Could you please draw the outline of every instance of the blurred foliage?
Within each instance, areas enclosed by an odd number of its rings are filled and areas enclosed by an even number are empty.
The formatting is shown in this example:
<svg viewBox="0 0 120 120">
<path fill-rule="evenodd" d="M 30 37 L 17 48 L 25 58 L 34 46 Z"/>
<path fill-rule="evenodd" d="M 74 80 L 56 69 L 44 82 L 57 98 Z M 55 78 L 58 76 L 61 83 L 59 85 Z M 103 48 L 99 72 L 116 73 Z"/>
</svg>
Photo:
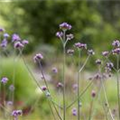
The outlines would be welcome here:
<svg viewBox="0 0 120 120">
<path fill-rule="evenodd" d="M 16 103 L 18 101 L 22 101 L 25 105 L 25 103 L 29 103 L 31 99 L 31 101 L 32 101 L 36 94 L 35 95 L 35 91 L 36 87 L 35 84 L 24 64 L 22 60 L 17 60 L 15 63 L 16 58 L 15 60 L 14 57 L 12 57 L 8 59 L 4 58 L 1 59 L 0 66 L 2 69 L 2 71 L 0 71 L 0 76 L 5 77 L 5 76 L 8 77 L 9 80 L 7 86 L 6 85 L 6 90 L 8 94 L 7 99 L 10 100 L 11 100 L 10 96 L 8 96 L 12 94 L 11 93 L 9 89 L 9 87 L 12 83 L 13 85 L 13 78 L 15 81 L 15 99 Z"/>
<path fill-rule="evenodd" d="M 29 39 L 30 43 L 25 52 L 30 53 L 37 49 L 38 51 L 42 44 L 50 44 L 48 45 L 53 46 L 56 48 L 56 52 L 60 52 L 61 50 L 61 45 L 60 41 L 56 38 L 55 34 L 59 29 L 59 24 L 65 21 L 72 25 L 73 27 L 72 31 L 68 31 L 68 32 L 72 32 L 75 36 L 75 40 L 68 42 L 68 47 L 72 46 L 74 42 L 78 42 L 79 41 L 84 42 L 88 44 L 88 48 L 93 48 L 96 52 L 96 58 L 99 57 L 102 51 L 111 49 L 111 42 L 115 39 L 119 39 L 120 37 L 119 31 L 120 29 L 120 15 L 119 17 L 120 12 L 119 9 L 120 5 L 119 1 L 79 1 L 75 0 L 67 1 L 59 1 L 51 0 L 39 1 L 35 1 L 13 2 L 1 2 L 0 7 L 0 26 L 4 26 L 6 30 L 12 34 L 15 33 L 21 34 L 19 35 L 23 38 Z M 92 62 L 95 58 L 94 58 L 90 61 Z"/>
</svg>

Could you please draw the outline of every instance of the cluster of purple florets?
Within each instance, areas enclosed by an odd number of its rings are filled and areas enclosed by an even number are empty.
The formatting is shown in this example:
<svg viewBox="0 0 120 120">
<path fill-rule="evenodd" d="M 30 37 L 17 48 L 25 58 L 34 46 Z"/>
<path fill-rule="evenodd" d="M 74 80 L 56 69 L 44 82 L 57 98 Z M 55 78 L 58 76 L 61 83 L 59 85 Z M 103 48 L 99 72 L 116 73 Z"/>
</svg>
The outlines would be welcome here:
<svg viewBox="0 0 120 120">
<path fill-rule="evenodd" d="M 2 48 L 6 48 L 8 44 L 8 42 L 11 38 L 11 42 L 13 43 L 15 49 L 19 49 L 19 50 L 24 48 L 26 44 L 30 43 L 27 41 L 29 40 L 22 40 L 18 34 L 13 34 L 11 37 L 8 33 L 7 34 L 3 28 L 0 28 L 0 32 L 2 36 L 1 38 L 3 39 L 0 44 L 0 45 Z"/>
<path fill-rule="evenodd" d="M 14 110 L 12 111 L 12 115 L 14 119 L 14 120 L 18 120 L 18 116 L 22 115 L 22 110 Z"/>
</svg>

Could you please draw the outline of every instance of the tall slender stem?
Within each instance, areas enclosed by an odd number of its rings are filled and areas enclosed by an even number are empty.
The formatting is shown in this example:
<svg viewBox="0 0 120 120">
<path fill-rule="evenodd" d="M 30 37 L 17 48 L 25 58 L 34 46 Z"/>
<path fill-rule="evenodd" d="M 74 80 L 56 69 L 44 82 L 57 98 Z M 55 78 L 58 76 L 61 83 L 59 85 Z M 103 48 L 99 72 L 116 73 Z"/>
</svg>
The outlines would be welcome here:
<svg viewBox="0 0 120 120">
<path fill-rule="evenodd" d="M 62 31 L 64 32 L 63 41 L 64 42 L 63 47 L 63 74 L 62 72 L 63 78 L 63 120 L 66 120 L 66 107 L 65 94 L 65 65 L 66 57 L 65 59 L 66 53 L 65 54 L 66 50 L 66 43 L 68 42 L 64 41 L 67 39 L 65 37 L 66 31 Z"/>
<path fill-rule="evenodd" d="M 79 65 L 78 70 L 78 85 L 77 96 L 81 96 L 80 95 L 80 74 L 79 70 L 80 66 L 80 49 L 79 52 L 79 60 L 78 67 Z M 80 120 L 80 97 L 78 99 L 77 106 L 78 104 L 78 120 Z"/>
<path fill-rule="evenodd" d="M 119 83 L 120 85 L 119 80 L 119 55 L 117 55 L 117 91 L 118 103 L 118 113 L 119 111 L 118 119 L 120 120 L 120 100 L 119 98 L 120 94 L 120 90 L 119 92 L 120 88 L 119 90 Z"/>
<path fill-rule="evenodd" d="M 67 119 L 66 118 L 66 108 L 65 95 L 65 44 L 63 47 L 63 86 L 64 84 L 63 89 L 63 120 Z"/>
</svg>

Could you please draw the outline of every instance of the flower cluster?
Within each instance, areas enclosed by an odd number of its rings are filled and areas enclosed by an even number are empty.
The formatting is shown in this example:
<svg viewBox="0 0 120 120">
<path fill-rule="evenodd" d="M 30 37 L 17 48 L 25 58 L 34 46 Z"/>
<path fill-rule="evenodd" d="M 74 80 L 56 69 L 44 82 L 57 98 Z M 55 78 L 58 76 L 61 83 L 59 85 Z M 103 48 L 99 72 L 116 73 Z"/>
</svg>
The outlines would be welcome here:
<svg viewBox="0 0 120 120">
<path fill-rule="evenodd" d="M 22 115 L 22 110 L 13 110 L 11 115 L 14 117 L 14 120 L 18 120 L 18 116 Z"/>
</svg>

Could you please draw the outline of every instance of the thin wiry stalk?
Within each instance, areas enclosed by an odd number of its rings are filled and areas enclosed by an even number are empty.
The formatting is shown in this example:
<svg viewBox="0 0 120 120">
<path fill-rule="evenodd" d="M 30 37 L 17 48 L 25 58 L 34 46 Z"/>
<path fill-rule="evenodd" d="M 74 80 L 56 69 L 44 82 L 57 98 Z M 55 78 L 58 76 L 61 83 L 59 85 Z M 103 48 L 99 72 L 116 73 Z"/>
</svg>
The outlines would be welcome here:
<svg viewBox="0 0 120 120">
<path fill-rule="evenodd" d="M 79 98 L 81 98 L 91 85 L 92 85 L 93 81 L 92 79 L 91 81 L 81 93 L 78 97 L 77 95 L 77 97 L 71 104 L 66 107 L 66 109 L 70 108 Z"/>
<path fill-rule="evenodd" d="M 64 31 L 63 40 L 64 41 L 63 48 L 63 74 L 62 72 L 63 80 L 63 120 L 66 120 L 66 104 L 65 91 L 65 68 L 66 56 L 66 52 L 65 54 L 66 50 L 66 46 L 67 42 L 65 40 L 67 39 L 65 37 L 66 31 Z"/>
<path fill-rule="evenodd" d="M 93 99 L 95 98 L 92 98 L 92 100 L 90 106 L 90 110 L 89 114 L 90 112 L 89 116 L 89 120 L 91 120 L 92 116 L 93 104 L 94 100 Z"/>
<path fill-rule="evenodd" d="M 80 70 L 78 68 L 78 81 L 77 79 L 78 85 L 77 96 L 81 96 L 80 95 L 80 71 L 79 73 Z M 80 120 L 80 97 L 78 99 L 77 105 L 78 113 L 78 120 Z M 78 49 L 79 53 L 79 62 L 78 65 L 80 69 L 80 55 L 81 51 L 79 50 Z"/>
<path fill-rule="evenodd" d="M 110 107 L 107 96 L 105 87 L 102 79 L 101 80 L 102 86 L 105 98 L 105 100 L 107 104 L 108 110 L 112 120 L 114 120 L 114 118 L 110 109 Z"/>
<path fill-rule="evenodd" d="M 42 91 L 42 90 L 39 83 L 36 79 L 31 71 L 26 63 L 24 59 L 24 57 L 22 57 L 24 63 L 26 67 L 29 72 L 29 73 L 33 79 L 36 83 L 40 90 Z M 56 104 L 51 100 L 48 101 L 52 102 L 52 104 L 60 120 L 62 120 L 62 119 L 57 110 L 54 104 Z M 53 115 L 54 119 L 55 120 L 56 120 L 53 110 L 51 108 L 52 115 Z M 43 91 L 44 95 L 46 94 L 44 93 Z M 50 109 L 51 107 L 50 105 Z M 58 105 L 57 104 L 57 106 L 58 106 Z"/>
<path fill-rule="evenodd" d="M 120 92 L 119 83 L 120 85 L 119 78 L 119 55 L 117 55 L 117 91 L 118 103 L 118 111 L 119 115 L 118 113 L 118 119 L 120 120 Z"/>
</svg>

